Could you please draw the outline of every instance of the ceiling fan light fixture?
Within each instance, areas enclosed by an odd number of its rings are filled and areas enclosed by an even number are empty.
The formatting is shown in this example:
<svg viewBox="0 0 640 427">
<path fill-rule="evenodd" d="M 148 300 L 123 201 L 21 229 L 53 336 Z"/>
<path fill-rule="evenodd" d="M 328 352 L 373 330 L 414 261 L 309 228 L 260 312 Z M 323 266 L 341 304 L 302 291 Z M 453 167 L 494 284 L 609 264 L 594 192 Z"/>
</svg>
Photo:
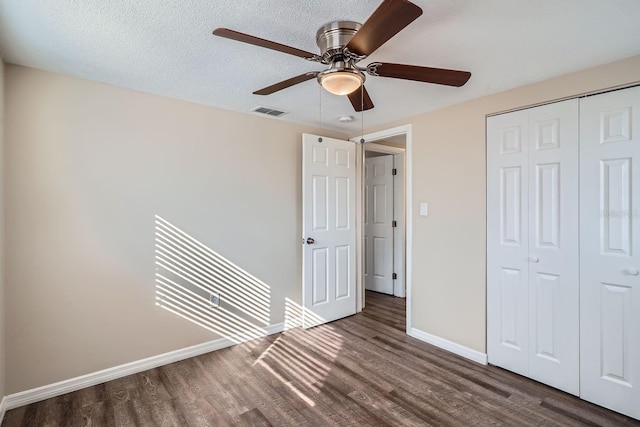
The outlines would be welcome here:
<svg viewBox="0 0 640 427">
<path fill-rule="evenodd" d="M 348 95 L 361 87 L 365 80 L 364 74 L 358 70 L 350 67 L 341 63 L 337 63 L 330 68 L 318 74 L 318 80 L 324 89 L 333 94 L 338 95 Z"/>
<path fill-rule="evenodd" d="M 323 88 L 329 92 L 336 95 L 346 95 L 351 93 L 358 89 L 362 85 L 362 80 L 358 75 L 350 73 L 340 72 L 325 75 L 320 81 Z"/>
<path fill-rule="evenodd" d="M 365 72 L 371 76 L 392 78 L 459 87 L 464 85 L 471 76 L 471 72 L 439 68 L 390 63 L 374 62 L 363 68 L 356 65 L 372 54 L 389 40 L 424 13 L 420 7 L 408 0 L 382 0 L 382 2 L 363 24 L 352 21 L 336 21 L 323 25 L 316 34 L 316 43 L 320 50 L 319 54 L 314 53 L 226 28 L 218 28 L 213 31 L 213 35 L 284 53 L 329 66 L 327 70 L 307 72 L 255 91 L 253 95 L 268 95 L 315 78 L 324 89 L 333 94 L 347 96 L 356 113 L 372 109 L 374 105 L 364 85 L 366 79 Z"/>
</svg>

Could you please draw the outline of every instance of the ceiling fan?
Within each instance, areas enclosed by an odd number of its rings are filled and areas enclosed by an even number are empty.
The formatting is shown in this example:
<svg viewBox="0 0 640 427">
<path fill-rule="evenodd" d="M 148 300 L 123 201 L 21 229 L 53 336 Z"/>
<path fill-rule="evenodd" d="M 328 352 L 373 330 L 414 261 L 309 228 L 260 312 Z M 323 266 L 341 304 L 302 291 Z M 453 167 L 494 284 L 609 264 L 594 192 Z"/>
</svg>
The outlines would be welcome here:
<svg viewBox="0 0 640 427">
<path fill-rule="evenodd" d="M 374 62 L 362 68 L 355 64 L 363 60 L 422 14 L 422 8 L 406 0 L 384 0 L 367 20 L 364 24 L 350 21 L 336 21 L 323 26 L 317 31 L 316 42 L 321 51 L 319 55 L 275 42 L 224 28 L 218 28 L 213 31 L 215 35 L 293 55 L 329 66 L 325 71 L 308 72 L 255 91 L 255 95 L 268 95 L 297 84 L 316 78 L 323 88 L 336 95 L 347 95 L 356 112 L 372 109 L 374 105 L 364 85 L 366 79 L 365 72 L 372 76 L 388 77 L 460 87 L 469 80 L 471 72 L 391 63 Z"/>
</svg>

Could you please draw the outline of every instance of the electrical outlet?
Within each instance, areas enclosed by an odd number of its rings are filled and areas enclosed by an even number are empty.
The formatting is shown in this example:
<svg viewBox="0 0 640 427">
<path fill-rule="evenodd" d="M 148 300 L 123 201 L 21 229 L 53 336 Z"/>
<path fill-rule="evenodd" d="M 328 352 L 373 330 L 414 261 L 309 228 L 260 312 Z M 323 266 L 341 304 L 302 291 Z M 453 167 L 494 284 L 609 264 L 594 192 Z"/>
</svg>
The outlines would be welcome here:
<svg viewBox="0 0 640 427">
<path fill-rule="evenodd" d="M 210 294 L 210 307 L 212 308 L 219 307 L 220 305 L 220 294 L 218 293 L 214 293 Z"/>
</svg>

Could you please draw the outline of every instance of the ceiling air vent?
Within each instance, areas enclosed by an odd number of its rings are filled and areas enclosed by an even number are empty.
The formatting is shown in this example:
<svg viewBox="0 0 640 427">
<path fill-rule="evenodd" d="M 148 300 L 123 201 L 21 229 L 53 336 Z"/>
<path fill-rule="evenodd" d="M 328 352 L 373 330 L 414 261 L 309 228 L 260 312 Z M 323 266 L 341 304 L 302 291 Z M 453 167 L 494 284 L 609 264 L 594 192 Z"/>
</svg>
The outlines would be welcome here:
<svg viewBox="0 0 640 427">
<path fill-rule="evenodd" d="M 278 110 L 260 106 L 253 109 L 250 111 L 257 113 L 271 116 L 276 117 L 280 117 L 289 113 L 282 111 Z"/>
</svg>

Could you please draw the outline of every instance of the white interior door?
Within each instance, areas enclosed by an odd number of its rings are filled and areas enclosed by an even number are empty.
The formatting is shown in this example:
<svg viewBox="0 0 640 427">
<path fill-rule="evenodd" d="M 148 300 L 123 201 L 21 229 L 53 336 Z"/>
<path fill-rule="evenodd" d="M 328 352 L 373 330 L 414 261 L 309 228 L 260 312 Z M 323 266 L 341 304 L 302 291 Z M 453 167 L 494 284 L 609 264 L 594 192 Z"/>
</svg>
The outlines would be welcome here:
<svg viewBox="0 0 640 427">
<path fill-rule="evenodd" d="M 640 172 L 640 87 L 585 98 L 581 101 L 580 120 L 581 124 L 580 233 L 580 316 L 581 364 L 580 369 L 581 397 L 585 399 L 636 418 L 640 418 Z"/>
<path fill-rule="evenodd" d="M 366 289 L 391 295 L 394 295 L 393 270 L 393 205 L 393 155 L 388 155 L 374 157 L 365 158 L 365 234 L 364 238 L 365 244 L 365 265 L 364 272 Z"/>
<path fill-rule="evenodd" d="M 527 196 L 528 182 L 528 111 L 520 111 L 487 118 L 487 323 L 488 362 L 523 375 L 528 375 L 528 354 L 529 350 L 528 327 L 528 285 L 529 267 L 528 200 Z"/>
<path fill-rule="evenodd" d="M 579 395 L 579 311 L 578 174 L 578 100 L 574 99 L 529 109 L 529 270 L 529 376 L 534 379 L 573 394 Z"/>
<path fill-rule="evenodd" d="M 356 248 L 355 211 L 355 143 L 307 134 L 303 134 L 303 163 L 302 167 L 303 193 L 303 327 L 310 327 L 354 314 L 356 310 L 356 275 L 355 252 Z"/>
</svg>

